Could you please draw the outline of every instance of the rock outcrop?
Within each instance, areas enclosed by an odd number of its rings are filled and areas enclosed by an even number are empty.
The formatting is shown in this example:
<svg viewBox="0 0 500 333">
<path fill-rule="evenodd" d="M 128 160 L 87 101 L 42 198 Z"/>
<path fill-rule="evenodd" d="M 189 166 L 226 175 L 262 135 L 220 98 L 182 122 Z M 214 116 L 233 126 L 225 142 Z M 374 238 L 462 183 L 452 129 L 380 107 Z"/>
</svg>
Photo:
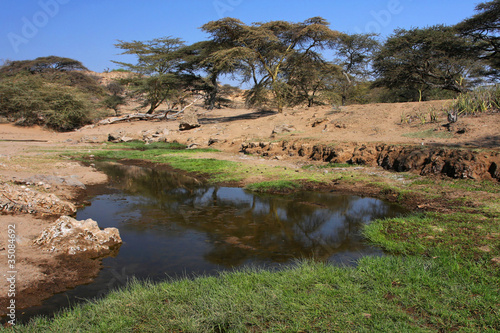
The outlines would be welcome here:
<svg viewBox="0 0 500 333">
<path fill-rule="evenodd" d="M 112 133 L 110 133 L 108 135 L 108 142 L 118 143 L 125 142 L 129 142 L 135 140 L 131 137 L 129 137 L 125 134 L 120 131 Z"/>
<path fill-rule="evenodd" d="M 68 216 L 61 216 L 54 224 L 44 230 L 38 238 L 34 240 L 34 244 L 47 251 L 71 255 L 82 253 L 87 254 L 91 257 L 99 257 L 109 255 L 122 241 L 117 228 L 108 228 L 101 230 L 96 222 L 90 219 L 79 221 Z"/>
<path fill-rule="evenodd" d="M 74 205 L 66 201 L 62 200 L 55 195 L 41 192 L 26 186 L 12 185 L 4 183 L 0 185 L 0 211 L 12 213 L 16 212 L 23 213 L 37 214 L 54 215 L 66 215 L 75 213 L 76 209 Z"/>
</svg>

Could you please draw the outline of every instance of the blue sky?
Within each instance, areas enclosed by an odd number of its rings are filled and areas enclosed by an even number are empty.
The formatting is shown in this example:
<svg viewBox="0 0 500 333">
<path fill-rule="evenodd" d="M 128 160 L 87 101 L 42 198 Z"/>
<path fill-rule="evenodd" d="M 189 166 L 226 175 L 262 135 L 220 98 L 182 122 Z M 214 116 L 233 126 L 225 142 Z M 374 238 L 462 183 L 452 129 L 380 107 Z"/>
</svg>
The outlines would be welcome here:
<svg viewBox="0 0 500 333">
<path fill-rule="evenodd" d="M 209 38 L 199 29 L 204 23 L 227 16 L 238 18 L 245 23 L 279 20 L 298 22 L 318 15 L 329 21 L 332 29 L 349 33 L 376 32 L 387 38 L 396 28 L 423 27 L 438 24 L 452 25 L 474 14 L 474 8 L 481 1 L 471 0 L 286 0 L 135 0 L 0 0 L 0 60 L 22 60 L 51 55 L 55 55 L 77 59 L 90 69 L 99 72 L 117 67 L 110 60 L 128 61 L 114 45 L 119 40 L 129 41 L 136 40 L 144 41 L 165 36 L 179 37 L 189 44 Z"/>
</svg>

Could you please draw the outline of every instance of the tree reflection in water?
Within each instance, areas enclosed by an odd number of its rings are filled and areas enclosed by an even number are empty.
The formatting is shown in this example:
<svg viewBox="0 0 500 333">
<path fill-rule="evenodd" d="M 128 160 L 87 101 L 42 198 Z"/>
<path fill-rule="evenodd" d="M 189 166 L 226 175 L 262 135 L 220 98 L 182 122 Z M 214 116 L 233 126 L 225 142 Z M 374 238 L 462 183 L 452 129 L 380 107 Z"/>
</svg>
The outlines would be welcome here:
<svg viewBox="0 0 500 333">
<path fill-rule="evenodd" d="M 173 171 L 108 163 L 97 166 L 108 174 L 113 187 L 123 192 L 128 202 L 119 214 L 128 217 L 117 225 L 125 239 L 152 230 L 155 236 L 170 238 L 175 234 L 179 236 L 194 232 L 198 235 L 204 235 L 198 240 L 208 245 L 203 254 L 203 260 L 226 267 L 234 267 L 251 262 L 286 262 L 294 258 L 314 258 L 320 260 L 328 260 L 336 254 L 351 254 L 354 259 L 365 251 L 372 252 L 372 248 L 364 242 L 360 232 L 363 225 L 374 219 L 392 216 L 402 213 L 402 209 L 376 199 L 316 192 L 302 192 L 284 196 L 253 194 L 237 188 L 203 186 L 197 179 Z M 189 247 L 195 244 L 183 244 Z"/>
</svg>

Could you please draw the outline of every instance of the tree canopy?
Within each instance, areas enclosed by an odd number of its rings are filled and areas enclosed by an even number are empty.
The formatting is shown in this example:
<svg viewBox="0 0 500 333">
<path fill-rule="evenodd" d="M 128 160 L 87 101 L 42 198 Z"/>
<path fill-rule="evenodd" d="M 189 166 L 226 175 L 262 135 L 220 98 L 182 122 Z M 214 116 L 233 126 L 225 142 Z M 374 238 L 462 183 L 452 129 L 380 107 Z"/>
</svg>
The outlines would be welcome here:
<svg viewBox="0 0 500 333">
<path fill-rule="evenodd" d="M 158 106 L 174 94 L 184 82 L 179 69 L 179 65 L 182 60 L 179 55 L 179 50 L 184 46 L 184 42 L 178 38 L 168 37 L 163 37 L 144 42 L 140 41 L 134 41 L 130 42 L 120 41 L 115 46 L 123 50 L 123 54 L 135 55 L 138 61 L 134 64 L 115 61 L 114 62 L 139 75 L 127 79 L 129 84 L 134 88 L 135 93 L 143 98 L 143 107 L 149 106 L 148 114 L 153 113 Z"/>
<path fill-rule="evenodd" d="M 476 43 L 475 45 L 478 58 L 486 59 L 495 71 L 497 75 L 500 68 L 500 0 L 495 0 L 488 2 L 482 3 L 476 6 L 477 14 L 463 21 L 456 25 L 456 29 L 464 36 L 471 37 Z"/>
<path fill-rule="evenodd" d="M 339 80 L 339 90 L 341 91 L 342 105 L 345 105 L 347 100 L 353 89 L 356 80 L 364 80 L 369 76 L 371 71 L 369 66 L 374 52 L 378 49 L 379 43 L 375 38 L 376 34 L 355 34 L 351 35 L 343 34 L 339 36 L 336 46 L 337 63 L 342 67 L 342 80 Z"/>
<path fill-rule="evenodd" d="M 55 56 L 49 56 L 47 57 L 40 57 L 33 60 L 7 61 L 0 69 L 0 75 L 15 75 L 22 72 L 37 73 L 55 71 L 65 71 L 88 70 L 82 63 L 74 59 Z"/>
<path fill-rule="evenodd" d="M 104 89 L 100 86 L 96 79 L 82 71 L 87 69 L 79 61 L 61 57 L 51 56 L 39 58 L 33 60 L 9 61 L 0 67 L 0 115 L 15 122 L 20 125 L 42 125 L 56 130 L 63 131 L 71 130 L 92 122 L 98 115 L 96 111 L 100 106 L 95 102 L 105 95 Z"/>
<path fill-rule="evenodd" d="M 214 52 L 214 58 L 223 63 L 236 60 L 240 63 L 240 68 L 244 68 L 246 75 L 253 78 L 255 86 L 269 86 L 274 95 L 279 113 L 283 109 L 286 92 L 286 83 L 283 77 L 283 72 L 286 65 L 292 57 L 300 53 L 303 57 L 326 47 L 338 37 L 340 33 L 330 29 L 327 21 L 319 17 L 314 17 L 299 23 L 294 23 L 283 21 L 260 22 L 247 25 L 234 18 L 227 18 L 207 23 L 201 29 L 211 34 L 213 42 L 222 46 L 221 50 Z M 256 78 L 260 73 L 261 79 Z"/>
<path fill-rule="evenodd" d="M 431 89 L 436 88 L 458 92 L 466 92 L 470 86 L 476 83 L 484 66 L 471 55 L 472 41 L 457 34 L 453 28 L 440 25 L 422 29 L 418 28 L 409 30 L 399 29 L 387 40 L 377 53 L 374 59 L 373 66 L 378 79 L 377 84 L 390 88 L 405 88 L 411 90 L 421 99 L 423 93 Z"/>
</svg>

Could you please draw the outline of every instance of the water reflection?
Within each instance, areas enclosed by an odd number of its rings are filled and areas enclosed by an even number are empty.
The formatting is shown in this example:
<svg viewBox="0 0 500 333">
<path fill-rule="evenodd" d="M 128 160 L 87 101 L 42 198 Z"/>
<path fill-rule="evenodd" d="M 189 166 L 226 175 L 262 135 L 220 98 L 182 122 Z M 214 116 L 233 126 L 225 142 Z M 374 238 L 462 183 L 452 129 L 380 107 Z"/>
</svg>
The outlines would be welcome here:
<svg viewBox="0 0 500 333">
<path fill-rule="evenodd" d="M 125 243 L 120 251 L 125 251 L 129 243 L 137 243 L 139 235 L 153 234 L 160 239 L 177 238 L 178 248 L 167 247 L 178 257 L 171 260 L 186 262 L 185 256 L 197 261 L 202 259 L 210 263 L 228 268 L 251 262 L 286 262 L 293 258 L 315 258 L 321 260 L 337 260 L 339 254 L 356 258 L 365 251 L 371 253 L 378 252 L 364 242 L 360 234 L 361 226 L 374 219 L 397 215 L 403 211 L 399 208 L 376 199 L 311 192 L 303 192 L 285 196 L 255 195 L 238 188 L 218 187 L 204 187 L 196 179 L 170 171 L 108 163 L 98 166 L 109 175 L 114 188 L 121 190 L 119 194 L 99 196 L 94 199 L 92 205 L 79 213 L 79 218 L 95 218 L 103 227 L 114 226 L 119 228 Z M 113 211 L 113 216 L 103 217 L 96 205 L 102 205 Z M 147 256 L 151 258 L 158 257 L 163 250 L 158 243 Z M 192 247 L 204 248 L 202 258 L 192 258 Z M 202 242 L 203 246 L 192 243 L 195 236 Z M 139 250 L 144 254 L 147 246 L 142 245 Z"/>
</svg>

